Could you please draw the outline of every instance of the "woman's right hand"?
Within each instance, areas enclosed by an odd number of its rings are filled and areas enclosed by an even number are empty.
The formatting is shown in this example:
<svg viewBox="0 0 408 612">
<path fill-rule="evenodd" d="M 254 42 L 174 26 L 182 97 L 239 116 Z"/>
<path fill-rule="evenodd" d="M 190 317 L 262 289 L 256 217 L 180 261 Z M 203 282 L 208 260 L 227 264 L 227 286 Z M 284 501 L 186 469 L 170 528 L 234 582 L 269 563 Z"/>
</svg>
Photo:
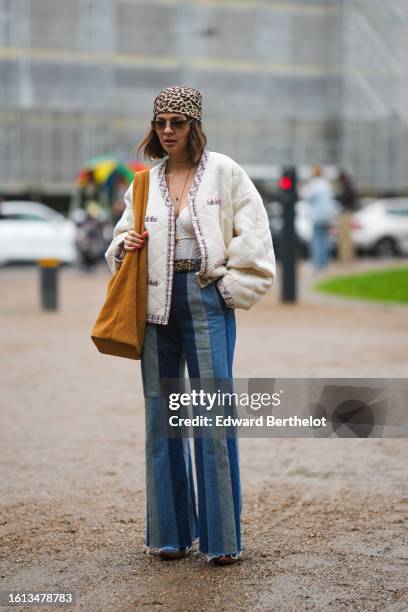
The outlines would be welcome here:
<svg viewBox="0 0 408 612">
<path fill-rule="evenodd" d="M 137 233 L 135 230 L 130 230 L 125 234 L 123 248 L 127 251 L 134 251 L 145 246 L 145 240 L 148 236 L 148 232 L 147 230 L 142 234 Z"/>
</svg>

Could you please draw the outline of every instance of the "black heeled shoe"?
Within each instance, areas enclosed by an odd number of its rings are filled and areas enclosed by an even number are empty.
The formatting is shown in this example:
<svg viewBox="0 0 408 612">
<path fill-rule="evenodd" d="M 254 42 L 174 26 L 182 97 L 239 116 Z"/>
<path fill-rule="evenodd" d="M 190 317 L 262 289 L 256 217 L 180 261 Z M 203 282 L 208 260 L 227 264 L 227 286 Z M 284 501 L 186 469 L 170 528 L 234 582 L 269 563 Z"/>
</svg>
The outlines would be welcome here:
<svg viewBox="0 0 408 612">
<path fill-rule="evenodd" d="M 169 549 L 164 548 L 159 550 L 159 558 L 164 561 L 175 560 L 180 559 L 186 556 L 190 549 L 191 548 L 179 549 L 181 550 Z"/>
<path fill-rule="evenodd" d="M 240 557 L 236 557 L 229 555 L 221 555 L 223 556 L 216 557 L 212 560 L 214 564 L 222 566 L 231 565 L 239 562 L 243 559 Z"/>
</svg>

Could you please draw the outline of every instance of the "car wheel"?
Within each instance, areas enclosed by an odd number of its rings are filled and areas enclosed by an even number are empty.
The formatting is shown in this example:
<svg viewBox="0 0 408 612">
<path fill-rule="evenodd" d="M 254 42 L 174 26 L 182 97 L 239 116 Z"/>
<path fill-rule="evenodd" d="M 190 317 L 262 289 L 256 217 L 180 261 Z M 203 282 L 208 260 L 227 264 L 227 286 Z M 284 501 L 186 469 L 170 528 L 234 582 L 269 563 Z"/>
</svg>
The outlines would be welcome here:
<svg viewBox="0 0 408 612">
<path fill-rule="evenodd" d="M 394 240 L 390 237 L 386 237 L 381 239 L 375 244 L 374 249 L 374 254 L 379 257 L 386 258 L 393 257 L 398 254 L 397 246 Z"/>
</svg>

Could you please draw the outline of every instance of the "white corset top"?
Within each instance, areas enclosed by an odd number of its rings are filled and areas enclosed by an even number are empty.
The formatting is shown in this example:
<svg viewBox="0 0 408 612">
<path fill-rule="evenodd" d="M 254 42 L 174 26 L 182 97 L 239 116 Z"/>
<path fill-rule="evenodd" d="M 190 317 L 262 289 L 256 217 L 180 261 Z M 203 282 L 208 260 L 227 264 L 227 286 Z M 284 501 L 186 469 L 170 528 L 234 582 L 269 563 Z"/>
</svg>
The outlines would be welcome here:
<svg viewBox="0 0 408 612">
<path fill-rule="evenodd" d="M 196 239 L 191 217 L 189 207 L 185 205 L 176 219 L 176 236 L 175 259 L 181 259 L 200 258 L 200 251 L 198 243 Z"/>
</svg>

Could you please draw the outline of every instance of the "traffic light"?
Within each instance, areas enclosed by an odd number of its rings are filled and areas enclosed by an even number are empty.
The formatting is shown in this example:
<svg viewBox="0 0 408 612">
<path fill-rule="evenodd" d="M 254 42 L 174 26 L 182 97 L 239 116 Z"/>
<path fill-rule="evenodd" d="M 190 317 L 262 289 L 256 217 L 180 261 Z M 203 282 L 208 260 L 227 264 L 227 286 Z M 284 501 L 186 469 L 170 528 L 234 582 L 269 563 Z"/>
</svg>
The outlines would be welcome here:
<svg viewBox="0 0 408 612">
<path fill-rule="evenodd" d="M 283 168 L 280 179 L 279 178 L 278 186 L 282 196 L 286 199 L 285 195 L 297 200 L 297 179 L 296 168 L 290 166 Z"/>
<path fill-rule="evenodd" d="M 282 253 L 282 301 L 287 302 L 296 302 L 296 243 L 295 222 L 295 206 L 298 198 L 297 191 L 297 173 L 294 167 L 290 166 L 283 168 L 278 182 L 279 194 L 279 198 L 282 205 L 283 222 L 281 251 Z"/>
</svg>

